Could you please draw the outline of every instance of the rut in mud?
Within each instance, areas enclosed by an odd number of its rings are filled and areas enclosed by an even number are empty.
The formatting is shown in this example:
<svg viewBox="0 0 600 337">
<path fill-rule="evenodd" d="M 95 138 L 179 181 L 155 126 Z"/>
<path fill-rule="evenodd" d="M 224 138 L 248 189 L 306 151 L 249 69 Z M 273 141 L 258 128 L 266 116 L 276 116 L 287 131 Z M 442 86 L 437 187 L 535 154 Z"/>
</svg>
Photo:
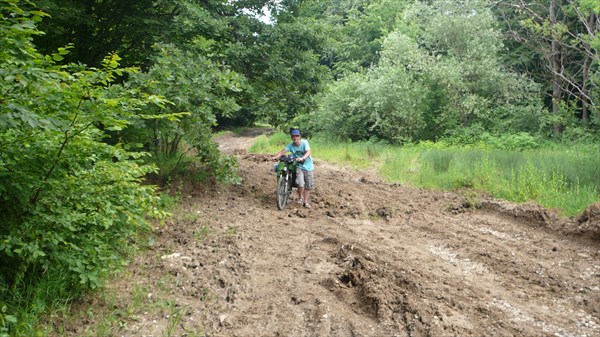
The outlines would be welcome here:
<svg viewBox="0 0 600 337">
<path fill-rule="evenodd" d="M 597 206 L 577 219 L 565 219 L 534 205 L 521 206 L 481 197 L 481 207 L 473 208 L 460 194 L 417 189 L 383 182 L 373 174 L 333 166 L 315 158 L 317 187 L 313 195 L 313 209 L 306 209 L 293 202 L 283 212 L 276 209 L 274 192 L 275 177 L 269 155 L 246 154 L 247 139 L 233 137 L 223 141 L 225 151 L 234 151 L 238 155 L 243 184 L 236 186 L 188 191 L 183 194 L 184 202 L 173 218 L 158 229 L 156 244 L 133 263 L 127 275 L 111 285 L 120 294 L 115 306 L 129 307 L 139 291 L 147 308 L 155 307 L 159 297 L 169 299 L 172 306 L 165 310 L 134 309 L 118 334 L 129 336 L 162 336 L 167 331 L 175 336 L 600 336 L 600 224 Z M 87 328 L 82 325 L 70 329 L 74 336 Z"/>
</svg>

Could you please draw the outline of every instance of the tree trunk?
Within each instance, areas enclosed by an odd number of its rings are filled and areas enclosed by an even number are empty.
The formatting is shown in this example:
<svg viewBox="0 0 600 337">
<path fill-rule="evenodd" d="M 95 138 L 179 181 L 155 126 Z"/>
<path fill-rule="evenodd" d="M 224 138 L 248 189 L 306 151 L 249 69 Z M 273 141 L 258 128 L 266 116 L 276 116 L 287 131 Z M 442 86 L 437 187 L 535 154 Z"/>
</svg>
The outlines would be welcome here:
<svg viewBox="0 0 600 337">
<path fill-rule="evenodd" d="M 560 6 L 561 0 L 550 0 L 549 17 L 551 40 L 551 51 L 549 56 L 550 60 L 551 69 L 553 76 L 553 80 L 552 87 L 553 85 L 552 102 L 552 112 L 556 118 L 560 112 L 560 104 L 562 97 L 561 56 L 560 43 L 556 34 L 556 27 L 557 19 L 556 8 Z M 556 136 L 560 133 L 561 125 L 555 122 L 553 129 L 554 136 Z"/>
<path fill-rule="evenodd" d="M 581 101 L 582 107 L 582 122 L 587 123 L 589 119 L 589 103 L 587 98 L 588 94 L 588 86 L 587 86 L 589 79 L 590 61 L 590 57 L 586 55 L 583 66 L 582 73 L 582 97 Z"/>
<path fill-rule="evenodd" d="M 588 90 L 589 76 L 591 64 L 594 61 L 592 57 L 594 53 L 590 45 L 587 41 L 583 41 L 586 53 L 582 70 L 582 121 L 586 124 L 589 120 L 589 107 L 590 103 Z M 591 28 L 591 38 L 594 38 L 593 34 L 595 30 L 593 30 L 596 25 L 596 21 L 597 17 L 595 13 L 592 12 L 589 16 L 587 22 L 587 27 Z"/>
</svg>

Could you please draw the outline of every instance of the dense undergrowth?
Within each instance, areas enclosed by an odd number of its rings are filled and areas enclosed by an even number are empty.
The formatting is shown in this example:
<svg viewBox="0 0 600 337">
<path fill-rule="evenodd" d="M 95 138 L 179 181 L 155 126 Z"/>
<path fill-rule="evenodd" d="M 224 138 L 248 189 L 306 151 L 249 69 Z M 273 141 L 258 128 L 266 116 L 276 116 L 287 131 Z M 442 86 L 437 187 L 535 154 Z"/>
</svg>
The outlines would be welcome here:
<svg viewBox="0 0 600 337">
<path fill-rule="evenodd" d="M 210 137 L 214 112 L 209 106 L 180 99 L 174 104 L 163 97 L 171 90 L 170 80 L 183 84 L 178 78 L 190 68 L 188 62 L 160 59 L 174 66 L 171 72 L 153 72 L 161 63 L 146 73 L 135 67 L 121 67 L 121 57 L 114 53 L 107 55 L 98 67 L 61 63 L 73 46 L 62 47 L 48 56 L 41 54 L 33 43 L 33 37 L 43 35 L 35 26 L 49 14 L 32 8 L 34 3 L 0 0 L 0 181 L 0 337 L 45 335 L 39 326 L 44 324 L 44 317 L 53 312 L 63 310 L 84 294 L 102 287 L 109 276 L 121 271 L 152 231 L 154 222 L 170 216 L 164 207 L 169 198 L 160 196 L 160 187 L 179 184 L 181 180 L 196 182 L 201 181 L 235 182 L 235 158 L 222 155 Z M 219 83 L 229 87 L 232 76 L 228 75 Z M 194 95 L 199 92 L 199 86 L 193 82 L 186 88 L 193 88 Z M 219 104 L 222 109 L 234 108 L 233 105 Z M 225 103 L 212 98 L 210 104 Z M 178 55 L 171 49 L 168 56 Z"/>
<path fill-rule="evenodd" d="M 600 146 L 593 144 L 535 143 L 528 139 L 526 142 L 515 142 L 511 145 L 492 137 L 486 142 L 467 145 L 457 145 L 446 142 L 424 142 L 416 145 L 394 146 L 387 144 L 368 142 L 349 143 L 336 141 L 317 136 L 310 139 L 313 156 L 322 160 L 359 169 L 375 167 L 384 179 L 417 187 L 448 190 L 469 189 L 483 191 L 496 197 L 520 203 L 531 201 L 546 207 L 556 209 L 568 216 L 580 213 L 588 206 L 600 200 Z M 289 140 L 287 134 L 279 133 L 269 137 L 263 136 L 251 147 L 250 152 L 274 153 L 283 147 Z"/>
</svg>

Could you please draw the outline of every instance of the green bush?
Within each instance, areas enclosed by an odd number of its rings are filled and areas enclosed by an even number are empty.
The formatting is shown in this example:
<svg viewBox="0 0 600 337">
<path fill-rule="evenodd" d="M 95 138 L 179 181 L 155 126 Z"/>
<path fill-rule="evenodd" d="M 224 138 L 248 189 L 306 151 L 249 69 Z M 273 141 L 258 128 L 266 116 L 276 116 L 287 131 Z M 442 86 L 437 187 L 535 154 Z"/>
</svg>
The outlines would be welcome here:
<svg viewBox="0 0 600 337">
<path fill-rule="evenodd" d="M 481 141 L 485 144 L 489 145 L 493 148 L 507 150 L 518 150 L 535 149 L 541 146 L 540 142 L 533 136 L 524 132 L 513 134 L 501 134 L 497 136 L 492 136 L 488 134 L 484 134 L 481 138 Z"/>
<path fill-rule="evenodd" d="M 31 37 L 39 33 L 34 26 L 44 13 L 21 10 L 15 1 L 1 1 L 0 6 L 3 18 L 0 22 L 2 37 L 0 57 L 0 155 L 0 295 L 1 300 L 0 333 L 30 335 L 35 325 L 26 321 L 35 317 L 54 301 L 65 301 L 87 289 L 100 286 L 104 276 L 122 266 L 138 234 L 149 228 L 148 216 L 165 216 L 157 207 L 158 198 L 153 186 L 144 184 L 143 177 L 156 169 L 143 163 L 145 154 L 130 150 L 130 146 L 117 142 L 107 143 L 108 132 L 123 130 L 143 117 L 141 113 L 151 104 L 165 104 L 159 96 L 148 96 L 134 89 L 115 84 L 115 79 L 121 75 L 135 73 L 135 68 L 119 68 L 119 56 L 111 55 L 106 58 L 101 69 L 86 69 L 79 66 L 61 66 L 56 64 L 69 50 L 63 47 L 51 56 L 41 56 L 32 45 Z M 47 291 L 50 283 L 55 290 Z"/>
</svg>

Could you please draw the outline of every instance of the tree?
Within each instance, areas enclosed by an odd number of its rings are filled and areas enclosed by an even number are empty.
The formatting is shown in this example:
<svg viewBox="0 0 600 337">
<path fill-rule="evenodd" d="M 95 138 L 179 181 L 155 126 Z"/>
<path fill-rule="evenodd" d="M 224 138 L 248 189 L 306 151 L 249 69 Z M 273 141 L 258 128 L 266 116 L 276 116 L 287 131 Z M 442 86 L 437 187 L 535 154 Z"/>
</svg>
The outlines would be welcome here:
<svg viewBox="0 0 600 337">
<path fill-rule="evenodd" d="M 258 94 L 260 105 L 257 112 L 266 121 L 276 126 L 284 125 L 298 115 L 308 113 L 316 107 L 313 96 L 321 90 L 322 83 L 328 79 L 328 70 L 319 64 L 319 58 L 318 51 L 321 45 L 321 37 L 318 27 L 311 22 L 300 19 L 292 19 L 290 22 L 279 20 L 276 26 L 262 39 L 262 47 L 269 47 L 269 53 L 263 48 L 263 53 L 267 61 L 267 66 L 262 74 L 255 78 L 253 89 Z"/>
<path fill-rule="evenodd" d="M 575 89 L 580 93 L 582 108 L 582 120 L 587 123 L 590 117 L 589 112 L 590 107 L 598 113 L 597 118 L 600 118 L 600 56 L 599 52 L 600 48 L 600 4 L 587 0 L 581 1 L 569 1 L 570 9 L 576 17 L 579 24 L 581 24 L 581 30 L 573 36 L 572 45 L 579 49 L 581 48 L 584 60 L 583 61 L 581 76 L 581 85 L 574 84 Z"/>
<path fill-rule="evenodd" d="M 553 132 L 556 137 L 570 117 L 564 114 L 570 111 L 567 107 L 572 107 L 580 111 L 579 116 L 586 124 L 590 119 L 590 111 L 598 111 L 599 96 L 598 81 L 599 68 L 597 39 L 600 26 L 598 15 L 600 9 L 594 1 L 557 0 L 527 2 L 521 1 L 504 2 L 496 8 L 503 18 L 509 37 L 519 45 L 526 46 L 531 53 L 518 59 L 526 61 L 537 58 L 542 61 L 543 67 L 529 72 L 538 82 L 549 85 L 550 104 L 553 112 L 554 128 Z M 516 63 L 517 69 L 526 70 L 522 63 Z M 518 50 L 512 47 L 511 51 Z"/>
<path fill-rule="evenodd" d="M 340 78 L 348 73 L 361 71 L 377 64 L 383 41 L 386 35 L 393 30 L 405 7 L 413 0 L 378 0 L 374 1 L 358 0 L 338 0 L 334 1 L 312 0 L 294 2 L 296 16 L 302 18 L 310 18 L 313 22 L 317 21 L 326 34 L 321 56 L 321 63 L 333 70 L 335 78 Z"/>
<path fill-rule="evenodd" d="M 426 65 L 428 56 L 420 51 L 416 43 L 405 35 L 393 33 L 386 38 L 379 65 L 364 73 L 350 74 L 332 84 L 326 94 L 322 95 L 320 109 L 313 117 L 312 128 L 346 140 L 381 140 L 397 143 L 416 140 L 420 138 L 425 127 L 424 115 L 428 108 L 426 101 L 429 91 L 421 80 L 420 70 Z"/>
</svg>

